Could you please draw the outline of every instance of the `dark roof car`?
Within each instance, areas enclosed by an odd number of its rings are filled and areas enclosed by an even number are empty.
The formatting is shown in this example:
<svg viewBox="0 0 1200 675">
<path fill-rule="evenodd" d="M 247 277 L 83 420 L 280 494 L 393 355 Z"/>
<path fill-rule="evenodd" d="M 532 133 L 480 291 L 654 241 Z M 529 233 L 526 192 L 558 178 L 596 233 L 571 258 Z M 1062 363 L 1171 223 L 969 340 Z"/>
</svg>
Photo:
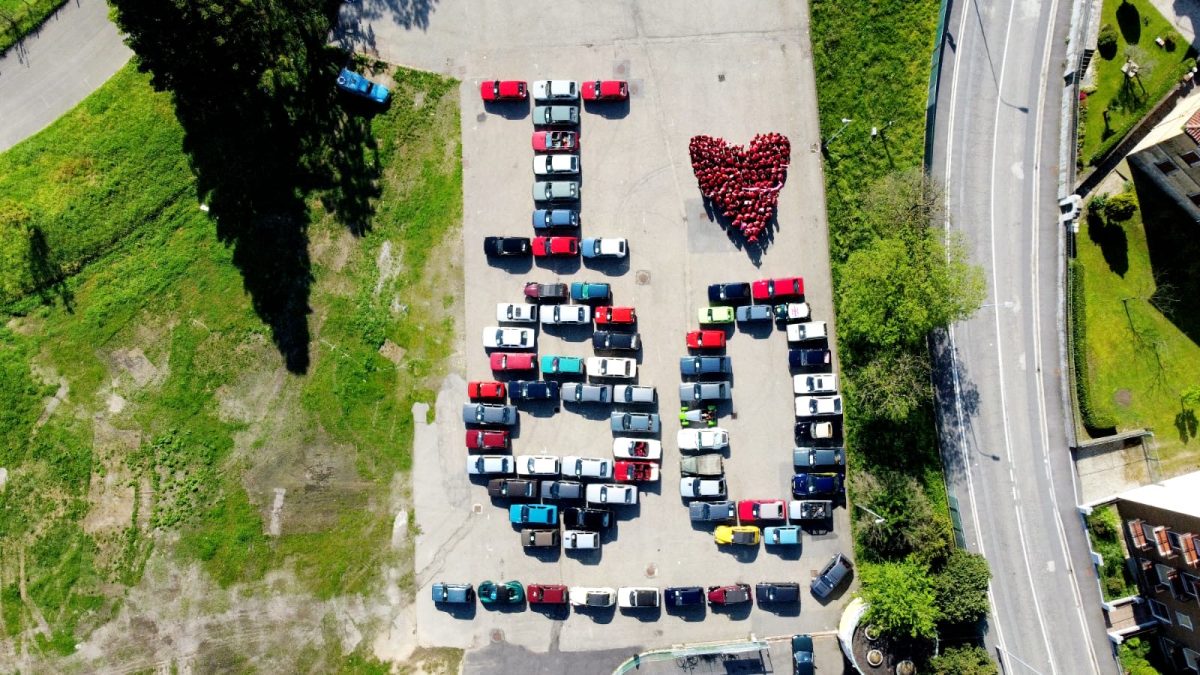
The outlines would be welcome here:
<svg viewBox="0 0 1200 675">
<path fill-rule="evenodd" d="M 533 381 L 514 381 L 509 383 L 509 397 L 512 402 L 540 400 L 558 400 L 560 395 L 559 382 L 535 380 Z"/>
<path fill-rule="evenodd" d="M 565 300 L 568 296 L 568 286 L 564 283 L 553 283 L 545 284 L 534 282 L 526 282 L 524 289 L 525 298 L 539 300 Z"/>
<path fill-rule="evenodd" d="M 796 447 L 793 452 L 793 465 L 799 469 L 807 469 L 817 471 L 837 471 L 844 470 L 845 462 L 843 448 L 839 447 L 822 448 L 808 447 Z"/>
<path fill-rule="evenodd" d="M 458 583 L 436 582 L 432 586 L 432 598 L 435 603 L 450 603 L 454 604 L 469 603 L 474 602 L 475 594 L 472 585 L 468 583 Z"/>
<path fill-rule="evenodd" d="M 481 98 L 485 101 L 520 100 L 527 100 L 528 92 L 526 82 L 520 81 L 489 80 L 481 82 L 480 87 Z"/>
<path fill-rule="evenodd" d="M 522 479 L 493 479 L 488 482 L 487 490 L 490 497 L 511 498 L 537 498 L 538 481 Z"/>
<path fill-rule="evenodd" d="M 611 520 L 611 512 L 603 509 L 580 508 L 572 507 L 563 510 L 563 528 L 572 529 L 599 530 L 609 527 Z"/>
<path fill-rule="evenodd" d="M 727 521 L 736 519 L 736 504 L 732 501 L 715 501 L 711 502 L 694 502 L 689 505 L 689 516 L 692 521 L 704 522 Z"/>
<path fill-rule="evenodd" d="M 514 406 L 477 403 L 464 403 L 462 410 L 463 423 L 470 425 L 515 425 L 517 421 L 517 410 Z"/>
<path fill-rule="evenodd" d="M 600 282 L 577 281 L 570 284 L 570 295 L 573 300 L 579 302 L 598 300 L 604 300 L 610 297 L 611 291 L 611 287 L 608 283 Z"/>
<path fill-rule="evenodd" d="M 663 590 L 663 598 L 665 603 L 668 608 L 703 605 L 705 600 L 705 592 L 703 588 L 698 586 L 685 586 L 683 587 L 669 587 Z"/>
<path fill-rule="evenodd" d="M 831 362 L 831 351 L 827 349 L 788 349 L 788 363 L 791 368 L 807 368 L 819 366 L 828 366 Z"/>
<path fill-rule="evenodd" d="M 525 595 L 523 586 L 519 581 L 513 580 L 501 583 L 486 580 L 480 584 L 479 591 L 480 601 L 484 604 L 518 604 L 524 601 Z"/>
<path fill-rule="evenodd" d="M 526 548 L 557 548 L 560 544 L 560 534 L 558 529 L 533 529 L 527 528 L 521 530 L 522 546 Z"/>
<path fill-rule="evenodd" d="M 680 359 L 680 370 L 682 376 L 692 376 L 718 374 L 727 374 L 732 372 L 731 358 L 727 356 L 687 356 Z"/>
<path fill-rule="evenodd" d="M 532 212 L 532 225 L 535 230 L 540 229 L 546 229 L 562 227 L 579 227 L 579 215 L 578 211 L 570 209 L 539 209 Z"/>
<path fill-rule="evenodd" d="M 794 582 L 760 582 L 755 585 L 755 594 L 756 600 L 759 604 L 770 603 L 793 603 L 799 601 L 800 589 L 799 584 Z"/>
<path fill-rule="evenodd" d="M 508 237 L 490 236 L 484 238 L 484 250 L 486 255 L 503 256 L 529 255 L 531 248 L 530 239 L 525 237 Z"/>
<path fill-rule="evenodd" d="M 815 675 L 815 665 L 813 641 L 810 635 L 802 634 L 793 636 L 791 641 L 792 649 L 793 671 L 794 675 Z"/>
<path fill-rule="evenodd" d="M 831 497 L 840 495 L 844 490 L 842 474 L 798 473 L 793 476 L 792 485 L 793 495 L 798 498 L 827 496 Z"/>
<path fill-rule="evenodd" d="M 622 350 L 635 351 L 641 347 L 640 336 L 638 333 L 628 333 L 603 330 L 596 330 L 593 334 L 592 342 L 594 350 Z"/>
<path fill-rule="evenodd" d="M 583 487 L 582 483 L 575 481 L 554 480 L 556 481 L 547 480 L 541 483 L 540 491 L 542 499 L 580 499 L 583 495 Z"/>
<path fill-rule="evenodd" d="M 710 603 L 718 605 L 722 605 L 737 604 L 751 601 L 751 589 L 749 585 L 744 583 L 722 586 L 709 586 L 707 595 Z"/>
<path fill-rule="evenodd" d="M 728 282 L 715 284 L 708 286 L 708 298 L 710 303 L 734 303 L 738 301 L 747 300 L 751 299 L 751 288 L 749 283 L 743 282 Z"/>
<path fill-rule="evenodd" d="M 827 563 L 813 580 L 811 584 L 811 591 L 814 596 L 820 599 L 828 597 L 850 574 L 853 566 L 843 554 L 838 553 Z"/>
<path fill-rule="evenodd" d="M 832 439 L 841 439 L 841 419 L 831 420 L 809 420 L 797 422 L 794 428 L 795 443 L 801 444 L 805 443 L 838 442 Z"/>
</svg>

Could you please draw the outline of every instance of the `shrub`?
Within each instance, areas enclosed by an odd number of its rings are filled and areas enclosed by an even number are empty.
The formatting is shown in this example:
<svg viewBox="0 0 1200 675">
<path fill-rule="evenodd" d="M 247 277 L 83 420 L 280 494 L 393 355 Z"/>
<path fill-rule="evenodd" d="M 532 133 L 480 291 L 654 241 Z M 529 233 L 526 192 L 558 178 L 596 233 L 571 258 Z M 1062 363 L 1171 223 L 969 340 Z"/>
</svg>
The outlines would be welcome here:
<svg viewBox="0 0 1200 675">
<path fill-rule="evenodd" d="M 989 611 L 988 586 L 990 579 L 990 570 L 983 556 L 960 549 L 955 549 L 934 579 L 938 608 L 942 615 L 942 621 L 954 623 L 971 623 L 982 619 Z"/>
<path fill-rule="evenodd" d="M 1104 435 L 1111 432 L 1115 429 L 1117 422 L 1114 416 L 1106 410 L 1098 409 L 1091 395 L 1086 336 L 1086 308 L 1084 288 L 1085 278 L 1083 264 L 1076 260 L 1072 260 L 1069 267 L 1071 282 L 1070 296 L 1071 304 L 1071 338 L 1075 353 L 1074 357 L 1077 401 L 1084 425 L 1093 436 Z"/>
<path fill-rule="evenodd" d="M 1118 35 L 1116 29 L 1110 24 L 1105 24 L 1100 27 L 1097 42 L 1097 48 L 1103 58 L 1107 59 L 1111 59 L 1116 55 Z"/>
<path fill-rule="evenodd" d="M 899 637 L 922 638 L 931 639 L 937 634 L 935 625 L 941 615 L 937 607 L 933 580 L 924 566 L 912 561 L 877 564 L 863 564 L 859 566 L 862 584 L 862 597 L 869 606 L 865 620 L 878 626 L 886 634 Z"/>
<path fill-rule="evenodd" d="M 961 646 L 947 649 L 941 654 L 930 661 L 930 672 L 934 675 L 996 675 L 998 671 L 997 665 L 991 660 L 987 651 L 981 647 L 973 646 Z"/>
<path fill-rule="evenodd" d="M 1116 541 L 1119 533 L 1119 526 L 1116 512 L 1109 508 L 1104 507 L 1093 510 L 1091 514 L 1087 516 L 1087 524 L 1094 537 L 1106 541 Z"/>
<path fill-rule="evenodd" d="M 1138 206 L 1136 198 L 1132 192 L 1123 192 L 1109 198 L 1106 203 L 1104 209 L 1104 215 L 1109 221 L 1122 222 L 1130 219 L 1136 211 Z"/>
</svg>

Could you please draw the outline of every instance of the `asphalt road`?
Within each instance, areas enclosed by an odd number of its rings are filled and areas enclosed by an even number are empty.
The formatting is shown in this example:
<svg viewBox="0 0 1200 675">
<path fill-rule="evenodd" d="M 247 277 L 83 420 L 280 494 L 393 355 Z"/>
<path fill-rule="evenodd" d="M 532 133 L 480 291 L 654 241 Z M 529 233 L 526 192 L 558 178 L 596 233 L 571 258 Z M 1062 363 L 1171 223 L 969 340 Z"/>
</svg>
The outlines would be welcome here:
<svg viewBox="0 0 1200 675">
<path fill-rule="evenodd" d="M 1065 424 L 1072 412 L 1064 405 L 1060 349 L 1062 252 L 1057 210 L 1059 141 L 1066 31 L 1072 9 L 1068 0 L 976 2 L 954 2 L 942 56 L 946 60 L 939 87 L 933 173 L 946 181 L 950 229 L 962 234 L 974 262 L 984 267 L 989 288 L 985 306 L 970 320 L 956 324 L 938 348 L 939 413 L 949 485 L 959 501 L 969 548 L 984 553 L 991 564 L 993 612 L 987 640 L 1009 673 L 1072 674 L 1117 671 L 1105 636 L 1098 590 L 1079 519 Z"/>
</svg>

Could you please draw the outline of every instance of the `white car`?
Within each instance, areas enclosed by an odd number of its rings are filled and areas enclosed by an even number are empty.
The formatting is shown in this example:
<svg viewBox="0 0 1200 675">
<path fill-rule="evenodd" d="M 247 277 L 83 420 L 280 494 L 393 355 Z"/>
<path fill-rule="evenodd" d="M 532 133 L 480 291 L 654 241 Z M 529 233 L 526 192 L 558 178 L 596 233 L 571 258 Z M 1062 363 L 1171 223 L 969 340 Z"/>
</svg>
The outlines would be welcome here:
<svg viewBox="0 0 1200 675">
<path fill-rule="evenodd" d="M 727 493 L 725 478 L 711 479 L 692 477 L 685 477 L 680 479 L 680 495 L 685 498 L 716 498 L 725 497 Z"/>
<path fill-rule="evenodd" d="M 827 415 L 837 415 L 842 413 L 842 400 L 840 396 L 798 396 L 795 400 L 795 413 L 797 417 L 805 417 Z"/>
<path fill-rule="evenodd" d="M 800 342 L 812 340 L 823 339 L 828 338 L 827 325 L 825 321 L 813 321 L 812 322 L 788 324 L 786 328 L 786 332 L 787 340 L 791 342 Z"/>
<path fill-rule="evenodd" d="M 509 455 L 478 455 L 467 457 L 467 474 L 472 475 L 499 474 L 514 474 L 514 464 L 513 457 Z"/>
<path fill-rule="evenodd" d="M 574 606 L 587 607 L 612 607 L 616 602 L 616 591 L 609 587 L 569 587 L 568 594 L 570 604 Z"/>
<path fill-rule="evenodd" d="M 557 476 L 560 471 L 559 457 L 547 456 L 520 456 L 515 458 L 517 475 L 526 476 Z"/>
<path fill-rule="evenodd" d="M 584 305 L 553 305 L 543 308 L 541 315 L 541 323 L 545 325 L 568 324 L 588 324 L 591 320 L 591 307 Z"/>
<path fill-rule="evenodd" d="M 623 437 L 613 439 L 613 454 L 615 458 L 642 460 L 660 460 L 662 456 L 662 446 L 660 441 L 652 439 L 639 439 Z"/>
<path fill-rule="evenodd" d="M 793 385 L 794 393 L 799 394 L 826 393 L 833 393 L 837 391 L 838 387 L 838 382 L 837 375 L 830 373 L 824 373 L 822 374 L 799 374 L 793 376 Z"/>
<path fill-rule="evenodd" d="M 618 600 L 618 606 L 622 608 L 637 608 L 658 607 L 660 603 L 660 596 L 659 589 L 655 587 L 620 587 L 617 592 Z"/>
<path fill-rule="evenodd" d="M 809 319 L 810 315 L 810 306 L 805 302 L 794 303 L 794 302 L 776 305 L 776 314 L 777 318 L 782 318 L 788 321 L 805 321 Z M 782 306 L 782 310 L 778 309 Z"/>
<path fill-rule="evenodd" d="M 579 156 L 566 154 L 548 154 L 546 155 L 538 155 L 533 158 L 533 170 L 536 175 L 574 174 L 579 172 Z"/>
<path fill-rule="evenodd" d="M 577 456 L 566 456 L 562 458 L 560 473 L 565 477 L 584 478 L 609 479 L 613 478 L 613 463 L 606 459 L 581 457 Z"/>
<path fill-rule="evenodd" d="M 652 404 L 656 402 L 656 392 L 654 386 L 642 385 L 615 385 L 613 395 L 613 402 L 627 404 Z"/>
<path fill-rule="evenodd" d="M 564 549 L 596 549 L 600 548 L 600 536 L 598 532 L 581 530 L 564 530 L 562 537 L 562 545 Z"/>
<path fill-rule="evenodd" d="M 586 501 L 593 504 L 616 505 L 636 505 L 638 501 L 638 489 L 630 485 L 608 484 L 591 484 L 586 487 Z"/>
<path fill-rule="evenodd" d="M 580 90 L 578 82 L 569 80 L 541 80 L 532 82 L 532 93 L 535 101 L 559 100 L 578 100 Z"/>
<path fill-rule="evenodd" d="M 498 303 L 496 311 L 496 320 L 500 322 L 532 323 L 537 321 L 537 305 L 522 303 Z"/>
<path fill-rule="evenodd" d="M 627 240 L 623 238 L 600 237 L 602 238 L 585 238 L 580 242 L 581 255 L 585 258 L 625 258 L 627 251 Z"/>
<path fill-rule="evenodd" d="M 681 450 L 701 451 L 708 450 L 721 450 L 729 445 L 729 434 L 727 430 L 717 427 L 695 429 L 687 428 L 677 431 L 677 447 Z"/>
<path fill-rule="evenodd" d="M 526 328 L 488 326 L 482 330 L 482 340 L 485 348 L 506 348 L 531 349 L 536 347 L 536 335 L 532 329 Z"/>
<path fill-rule="evenodd" d="M 586 368 L 589 375 L 596 377 L 630 379 L 636 377 L 637 371 L 637 364 L 634 358 L 612 357 L 589 357 L 586 363 Z M 614 391 L 614 401 L 620 402 L 619 392 Z"/>
</svg>

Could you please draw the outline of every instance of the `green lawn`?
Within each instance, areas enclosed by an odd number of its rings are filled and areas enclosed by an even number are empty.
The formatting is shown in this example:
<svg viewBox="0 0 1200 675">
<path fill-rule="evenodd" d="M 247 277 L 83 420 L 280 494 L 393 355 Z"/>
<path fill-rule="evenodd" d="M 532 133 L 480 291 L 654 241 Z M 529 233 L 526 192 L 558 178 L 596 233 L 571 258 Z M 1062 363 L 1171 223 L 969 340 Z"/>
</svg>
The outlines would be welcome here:
<svg viewBox="0 0 1200 675">
<path fill-rule="evenodd" d="M 1093 58 L 1096 67 L 1095 90 L 1087 92 L 1079 133 L 1079 160 L 1083 166 L 1093 164 L 1142 118 L 1145 114 L 1179 79 L 1192 63 L 1195 52 L 1148 0 L 1104 0 L 1101 24 L 1111 26 L 1116 38 L 1116 46 L 1113 50 L 1099 49 Z M 1141 66 L 1138 79 L 1129 79 L 1120 71 L 1128 58 Z M 1161 48 L 1154 41 L 1161 37 L 1167 45 Z M 1105 109 L 1109 112 L 1107 124 L 1104 115 Z"/>
<path fill-rule="evenodd" d="M 51 127 L 0 157 L 0 292 L 0 421 L 0 465 L 9 469 L 7 487 L 0 492 L 0 611 L 5 636 L 34 632 L 41 651 L 70 653 L 81 637 L 113 615 L 127 585 L 137 584 L 151 551 L 183 561 L 199 560 L 215 582 L 256 584 L 269 569 L 290 568 L 317 598 L 374 591 L 383 561 L 403 561 L 412 551 L 392 551 L 390 540 L 397 495 L 394 479 L 410 465 L 413 402 L 431 402 L 456 330 L 453 311 L 462 277 L 455 235 L 461 219 L 461 178 L 457 81 L 415 71 L 397 70 L 394 103 L 371 121 L 381 173 L 381 197 L 366 233 L 355 237 L 313 198 L 308 200 L 314 281 L 310 298 L 311 364 L 305 376 L 290 375 L 243 287 L 243 276 L 199 203 L 168 95 L 155 93 L 131 65 Z M 280 538 L 263 534 L 275 486 L 288 487 Z M 44 401 L 64 381 L 70 393 L 40 427 Z M 30 604 L 21 603 L 17 577 L 23 563 Z"/>
<path fill-rule="evenodd" d="M 66 0 L 0 0 L 0 54 L 2 54 L 22 37 L 37 28 L 51 14 L 59 7 L 65 4 Z"/>
</svg>

